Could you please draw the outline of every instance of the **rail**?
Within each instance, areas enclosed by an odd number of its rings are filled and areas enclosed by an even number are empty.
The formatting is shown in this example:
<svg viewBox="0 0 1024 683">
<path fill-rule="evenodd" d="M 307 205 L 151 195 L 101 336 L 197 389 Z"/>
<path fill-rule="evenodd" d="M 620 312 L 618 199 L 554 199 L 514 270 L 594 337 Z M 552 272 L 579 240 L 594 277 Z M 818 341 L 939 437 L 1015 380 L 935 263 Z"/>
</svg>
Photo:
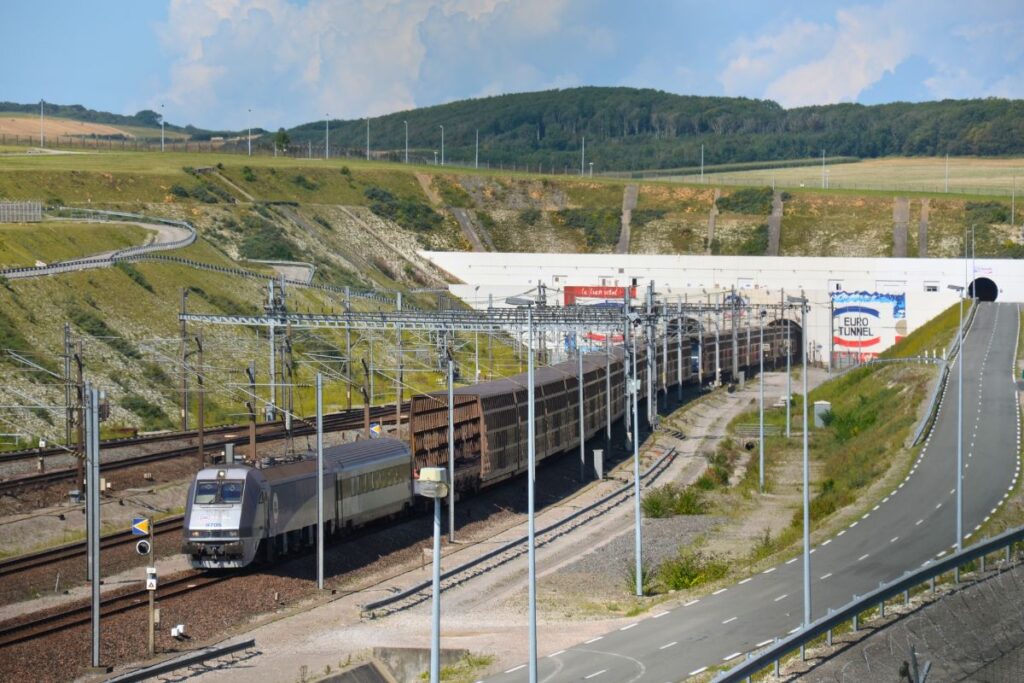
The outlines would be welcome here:
<svg viewBox="0 0 1024 683">
<path fill-rule="evenodd" d="M 914 571 L 905 572 L 903 576 L 888 583 L 881 584 L 879 588 L 863 596 L 855 596 L 852 601 L 820 618 L 795 634 L 780 640 L 760 651 L 713 679 L 717 683 L 739 681 L 752 676 L 771 666 L 776 665 L 787 655 L 806 645 L 816 638 L 829 632 L 847 621 L 853 621 L 855 631 L 857 627 L 856 621 L 861 613 L 900 595 L 908 596 L 910 590 L 946 573 L 957 570 L 968 563 L 1005 549 L 1006 563 L 1010 563 L 1012 545 L 1024 541 L 1024 526 L 1004 532 L 993 538 L 964 549 Z"/>
<path fill-rule="evenodd" d="M 231 655 L 241 651 L 255 649 L 255 639 L 250 639 L 236 644 L 206 649 L 188 656 L 168 661 L 107 679 L 107 683 L 136 683 L 160 676 L 181 669 L 203 664 L 207 661 Z"/>
<path fill-rule="evenodd" d="M 577 510 L 565 518 L 546 527 L 535 531 L 536 537 L 562 527 L 577 518 L 598 508 L 625 492 L 632 490 L 634 484 L 630 482 L 614 490 L 593 503 Z M 443 572 L 439 577 L 442 581 L 483 563 L 528 541 L 528 536 L 522 536 L 498 547 L 474 559 Z M 432 586 L 432 581 L 427 580 L 406 590 L 365 605 L 362 610 L 363 613 L 371 613 L 381 608 L 408 598 Z M 673 446 L 641 474 L 641 479 L 645 479 L 658 468 L 671 456 L 675 456 L 676 450 Z"/>
</svg>

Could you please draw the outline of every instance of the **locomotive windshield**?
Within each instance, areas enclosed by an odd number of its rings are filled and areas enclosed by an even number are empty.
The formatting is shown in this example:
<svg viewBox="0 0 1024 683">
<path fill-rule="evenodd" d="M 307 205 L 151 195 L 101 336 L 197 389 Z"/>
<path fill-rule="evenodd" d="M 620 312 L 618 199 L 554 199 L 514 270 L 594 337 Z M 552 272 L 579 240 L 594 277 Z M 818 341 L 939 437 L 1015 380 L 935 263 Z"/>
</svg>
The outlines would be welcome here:
<svg viewBox="0 0 1024 683">
<path fill-rule="evenodd" d="M 230 504 L 241 502 L 244 481 L 212 481 L 206 480 L 197 482 L 194 498 L 194 503 L 198 505 Z"/>
</svg>

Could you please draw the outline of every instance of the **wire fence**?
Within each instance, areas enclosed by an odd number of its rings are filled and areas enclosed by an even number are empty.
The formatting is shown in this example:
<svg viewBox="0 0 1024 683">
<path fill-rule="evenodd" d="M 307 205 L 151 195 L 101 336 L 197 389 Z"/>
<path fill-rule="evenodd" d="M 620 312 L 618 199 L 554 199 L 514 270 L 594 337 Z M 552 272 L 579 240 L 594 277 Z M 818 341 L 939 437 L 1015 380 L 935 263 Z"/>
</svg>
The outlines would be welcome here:
<svg viewBox="0 0 1024 683">
<path fill-rule="evenodd" d="M 9 223 L 42 222 L 42 205 L 38 202 L 0 202 L 0 223 Z"/>
</svg>

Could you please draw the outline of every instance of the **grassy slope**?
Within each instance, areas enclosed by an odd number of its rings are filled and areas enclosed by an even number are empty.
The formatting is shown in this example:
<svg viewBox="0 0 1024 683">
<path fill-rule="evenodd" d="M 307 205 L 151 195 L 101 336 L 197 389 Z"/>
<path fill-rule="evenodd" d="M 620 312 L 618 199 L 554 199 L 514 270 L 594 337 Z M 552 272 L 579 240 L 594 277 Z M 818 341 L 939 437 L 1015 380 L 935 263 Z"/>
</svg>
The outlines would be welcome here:
<svg viewBox="0 0 1024 683">
<path fill-rule="evenodd" d="M 86 224 L 53 221 L 33 224 L 0 224 L 0 268 L 5 268 L 32 265 L 38 260 L 49 262 L 70 259 L 142 244 L 150 231 L 135 225 Z"/>
<path fill-rule="evenodd" d="M 947 309 L 920 327 L 913 333 L 880 355 L 881 358 L 901 358 L 922 356 L 927 351 L 941 350 L 947 348 L 952 342 L 957 333 L 960 320 L 960 304 L 958 303 Z M 969 314 L 972 300 L 967 300 L 963 307 L 963 315 L 965 320 Z"/>
</svg>

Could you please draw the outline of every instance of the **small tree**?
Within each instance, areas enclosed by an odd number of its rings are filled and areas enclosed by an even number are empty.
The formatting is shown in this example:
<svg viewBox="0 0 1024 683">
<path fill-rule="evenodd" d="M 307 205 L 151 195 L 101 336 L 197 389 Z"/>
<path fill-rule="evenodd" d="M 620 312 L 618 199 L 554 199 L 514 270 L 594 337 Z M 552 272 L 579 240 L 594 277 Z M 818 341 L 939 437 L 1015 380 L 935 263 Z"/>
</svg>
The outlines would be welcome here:
<svg viewBox="0 0 1024 683">
<path fill-rule="evenodd" d="M 276 146 L 284 152 L 290 143 L 290 137 L 282 126 L 275 135 L 274 140 Z"/>
</svg>

